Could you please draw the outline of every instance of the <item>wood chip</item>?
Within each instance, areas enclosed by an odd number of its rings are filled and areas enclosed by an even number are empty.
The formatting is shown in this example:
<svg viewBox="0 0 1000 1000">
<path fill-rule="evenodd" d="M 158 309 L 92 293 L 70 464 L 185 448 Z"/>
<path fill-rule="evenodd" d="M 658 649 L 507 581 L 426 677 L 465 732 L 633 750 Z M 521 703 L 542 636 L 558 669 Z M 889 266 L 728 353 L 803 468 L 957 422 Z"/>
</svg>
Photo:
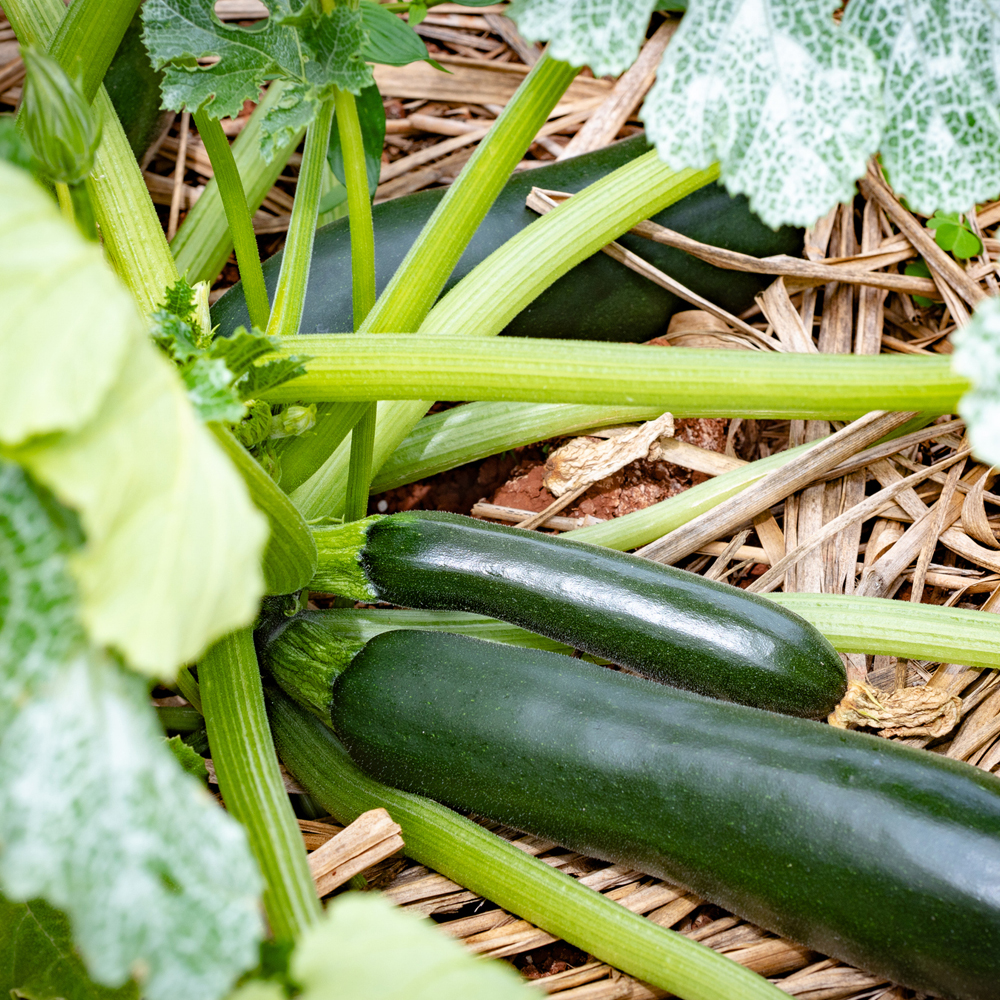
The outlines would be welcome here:
<svg viewBox="0 0 1000 1000">
<path fill-rule="evenodd" d="M 308 858 L 309 868 L 319 896 L 325 896 L 354 876 L 403 848 L 400 826 L 394 822 L 385 808 L 376 808 L 363 813 L 354 821 L 311 853 Z"/>
<path fill-rule="evenodd" d="M 374 68 L 375 79 L 382 96 L 450 102 L 458 104 L 469 103 L 506 105 L 526 75 L 528 66 L 512 64 L 496 64 L 439 56 L 438 60 L 451 71 L 447 74 L 435 69 L 425 62 L 418 62 L 399 67 L 378 64 Z M 591 99 L 598 105 L 613 88 L 608 81 L 579 77 L 570 84 L 560 103 L 564 105 Z M 554 114 L 562 114 L 558 105 Z"/>
</svg>

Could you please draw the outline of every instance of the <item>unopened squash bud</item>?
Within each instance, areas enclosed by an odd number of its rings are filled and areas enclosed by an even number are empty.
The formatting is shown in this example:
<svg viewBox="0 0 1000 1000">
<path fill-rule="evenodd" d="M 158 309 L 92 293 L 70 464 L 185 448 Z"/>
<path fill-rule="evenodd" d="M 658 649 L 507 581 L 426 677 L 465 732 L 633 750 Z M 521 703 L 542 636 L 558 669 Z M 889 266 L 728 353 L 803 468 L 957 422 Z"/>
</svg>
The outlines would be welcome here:
<svg viewBox="0 0 1000 1000">
<path fill-rule="evenodd" d="M 24 87 L 21 115 L 24 123 L 24 133 L 44 173 L 54 182 L 74 185 L 84 180 L 93 169 L 94 157 L 100 141 L 100 127 L 78 88 L 54 59 L 37 49 L 27 48 L 22 53 L 28 71 Z"/>
</svg>

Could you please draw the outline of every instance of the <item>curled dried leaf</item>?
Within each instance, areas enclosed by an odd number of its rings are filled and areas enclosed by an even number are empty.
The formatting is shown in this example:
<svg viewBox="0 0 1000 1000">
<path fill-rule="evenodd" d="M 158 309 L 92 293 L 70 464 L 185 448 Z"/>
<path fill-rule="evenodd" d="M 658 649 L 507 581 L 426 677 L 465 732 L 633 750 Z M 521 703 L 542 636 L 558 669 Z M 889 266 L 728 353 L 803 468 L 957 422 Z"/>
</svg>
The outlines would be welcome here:
<svg viewBox="0 0 1000 1000">
<path fill-rule="evenodd" d="M 656 458 L 652 453 L 659 438 L 673 437 L 674 429 L 672 414 L 666 413 L 656 419 L 615 437 L 599 442 L 587 437 L 575 438 L 549 455 L 545 468 L 544 486 L 555 496 L 559 497 L 586 484 L 594 483 L 611 475 L 636 460 L 648 457 Z"/>
<path fill-rule="evenodd" d="M 959 721 L 961 699 L 942 688 L 920 687 L 899 688 L 892 692 L 885 693 L 863 682 L 850 681 L 847 693 L 828 718 L 829 724 L 839 728 L 869 728 L 878 730 L 878 735 L 885 737 L 940 737 L 950 732 Z"/>
</svg>

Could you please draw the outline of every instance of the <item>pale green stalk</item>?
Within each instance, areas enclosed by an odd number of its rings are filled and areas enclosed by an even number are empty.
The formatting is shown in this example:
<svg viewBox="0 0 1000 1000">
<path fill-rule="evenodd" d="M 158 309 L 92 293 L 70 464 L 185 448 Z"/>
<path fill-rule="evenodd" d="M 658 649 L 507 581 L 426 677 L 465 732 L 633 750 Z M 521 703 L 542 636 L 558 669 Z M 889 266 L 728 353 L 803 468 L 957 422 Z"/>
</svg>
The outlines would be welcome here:
<svg viewBox="0 0 1000 1000">
<path fill-rule="evenodd" d="M 274 402 L 430 398 L 523 401 L 545 403 L 582 403 L 660 407 L 676 416 L 819 419 L 854 419 L 874 409 L 952 413 L 969 383 L 952 371 L 948 357 L 829 355 L 655 348 L 642 345 L 525 338 L 461 338 L 419 335 L 316 335 L 286 339 L 283 351 L 311 354 L 306 374 L 265 394 Z"/>
<path fill-rule="evenodd" d="M 466 246 L 528 147 L 579 70 L 544 55 L 533 68 L 435 210 L 367 318 L 359 332 L 408 332 L 416 330 L 437 298 Z M 311 497 L 326 495 L 332 487 L 335 495 L 333 507 L 343 512 L 350 445 L 343 450 L 343 461 L 333 457 L 336 442 L 319 433 L 298 448 L 300 467 L 308 465 L 310 478 L 315 473 L 319 478 L 304 488 Z M 373 448 L 372 468 L 376 471 L 392 448 L 386 448 L 383 431 L 378 430 Z M 323 426 L 336 407 L 319 406 L 317 426 Z M 407 430 L 423 414 L 410 405 L 406 418 Z M 378 421 L 394 411 L 380 406 Z M 310 510 L 317 508 L 314 500 L 306 501 Z M 329 426 L 339 427 L 340 419 L 332 419 Z"/>
<path fill-rule="evenodd" d="M 340 444 L 346 440 L 368 407 L 367 401 L 353 404 L 320 404 L 317 408 L 317 419 L 314 428 L 302 435 L 277 440 L 274 444 L 281 468 L 281 487 L 290 494 L 315 473 L 315 457 L 317 453 L 328 454 L 336 450 Z"/>
<path fill-rule="evenodd" d="M 270 310 L 257 243 L 253 228 L 252 217 L 232 149 L 219 121 L 210 117 L 205 111 L 199 110 L 192 115 L 209 157 L 222 200 L 235 250 L 251 324 L 262 330 L 267 328 Z"/>
<path fill-rule="evenodd" d="M 770 593 L 767 598 L 803 617 L 823 633 L 838 651 L 892 656 L 952 663 L 985 668 L 1000 668 L 1000 617 L 982 611 L 840 594 Z"/>
<path fill-rule="evenodd" d="M 49 45 L 49 51 L 71 78 L 76 80 L 85 99 L 92 101 L 131 21 L 142 0 L 74 0 L 61 20 Z"/>
<path fill-rule="evenodd" d="M 104 86 L 98 88 L 92 109 L 103 130 L 93 171 L 86 184 L 107 255 L 144 313 L 149 313 L 163 301 L 165 288 L 177 280 L 176 268 L 140 170 Z M 47 48 L 67 11 L 61 0 L 5 0 L 4 9 L 21 43 Z M 62 58 L 72 65 L 90 33 L 84 32 L 81 42 L 67 34 Z"/>
<path fill-rule="evenodd" d="M 220 273 L 234 244 L 225 215 L 218 183 L 213 177 L 185 218 L 171 244 L 178 270 L 192 283 L 204 280 L 212 281 Z M 268 112 L 281 101 L 288 84 L 282 81 L 274 81 L 231 147 L 251 214 L 256 212 L 302 138 L 304 130 L 298 132 L 277 148 L 269 164 L 260 152 L 261 121 Z"/>
<path fill-rule="evenodd" d="M 284 250 L 278 282 L 273 299 L 271 315 L 267 330 L 267 334 L 284 337 L 298 333 L 310 268 L 312 245 L 315 232 L 323 170 L 326 159 L 334 109 L 333 100 L 322 103 L 308 130 L 290 225 Z"/>
<path fill-rule="evenodd" d="M 421 328 L 450 334 L 460 332 L 476 337 L 495 335 L 506 325 L 507 297 L 525 304 L 528 300 L 520 285 L 530 286 L 535 296 L 582 259 L 673 202 L 714 179 L 718 170 L 673 172 L 649 154 L 623 166 L 521 232 L 472 271 L 432 310 Z M 291 497 L 307 519 L 326 515 L 337 516 L 343 513 L 345 497 L 344 479 L 348 463 L 348 451 L 342 444 L 307 481 L 294 490 Z M 379 415 L 373 454 L 373 467 L 377 471 L 428 409 L 430 391 L 411 402 L 392 402 L 380 391 Z M 439 320 L 439 308 L 461 325 L 457 330 Z M 450 392 L 433 398 L 477 398 Z M 485 293 L 481 275 L 489 273 L 491 284 Z M 472 302 L 468 289 L 474 289 L 479 310 Z M 626 396 L 613 403 L 637 403 Z"/>
<path fill-rule="evenodd" d="M 274 937 L 280 942 L 291 942 L 320 917 L 321 910 L 310 873 L 303 841 L 283 783 L 270 734 L 251 628 L 233 632 L 212 646 L 199 663 L 199 691 L 216 773 L 227 809 L 247 830 L 250 846 L 265 879 L 264 906 Z"/>
<path fill-rule="evenodd" d="M 375 304 L 376 294 L 373 227 L 364 144 L 354 95 L 338 88 L 335 95 L 336 119 L 343 154 L 350 222 L 353 320 L 355 329 L 359 328 Z M 346 520 L 360 519 L 366 515 L 371 471 L 377 406 L 373 403 L 366 407 L 352 432 L 345 511 Z"/>
<path fill-rule="evenodd" d="M 674 171 L 652 150 L 601 179 L 515 235 L 478 265 L 438 303 L 421 326 L 419 333 L 475 336 L 480 337 L 498 333 L 526 306 L 565 273 L 634 225 L 718 178 L 718 163 L 702 171 L 689 170 Z"/>
<path fill-rule="evenodd" d="M 64 218 L 71 223 L 75 223 L 75 214 L 72 199 L 68 185 L 61 182 L 56 182 L 55 187 L 58 205 Z"/>
<path fill-rule="evenodd" d="M 537 133 L 579 70 L 546 55 L 537 62 L 427 222 L 362 327 L 361 332 L 409 332 L 415 330 L 430 310 L 476 229 Z"/>
</svg>

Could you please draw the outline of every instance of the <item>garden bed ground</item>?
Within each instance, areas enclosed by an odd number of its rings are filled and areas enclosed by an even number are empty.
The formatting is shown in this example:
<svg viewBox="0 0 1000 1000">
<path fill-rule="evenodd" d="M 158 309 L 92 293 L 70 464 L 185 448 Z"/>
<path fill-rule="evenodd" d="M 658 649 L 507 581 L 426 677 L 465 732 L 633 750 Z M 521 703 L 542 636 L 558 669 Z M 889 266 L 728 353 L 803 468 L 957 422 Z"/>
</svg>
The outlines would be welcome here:
<svg viewBox="0 0 1000 1000">
<path fill-rule="evenodd" d="M 812 549 L 807 546 L 832 519 L 847 514 L 868 495 L 966 448 L 961 422 L 946 416 L 895 454 L 866 454 L 843 476 L 819 475 L 761 511 L 742 510 L 738 500 L 717 508 L 712 538 L 698 537 L 685 525 L 670 535 L 669 562 L 750 589 L 857 594 L 989 611 L 1000 610 L 1000 497 L 990 492 L 994 473 L 964 456 Z M 1000 204 L 982 207 L 974 224 L 984 238 L 984 253 L 961 267 L 936 246 L 922 219 L 913 217 L 875 178 L 853 205 L 838 208 L 809 233 L 803 261 L 774 283 L 755 308 L 733 321 L 693 310 L 678 315 L 651 350 L 683 350 L 686 345 L 761 350 L 761 337 L 776 350 L 840 353 L 948 353 L 948 335 L 968 313 L 977 288 L 995 296 Z M 389 121 L 378 200 L 449 182 L 538 54 L 494 8 L 434 7 L 419 30 L 435 56 L 453 72 L 449 78 L 423 64 L 379 71 Z M 679 888 L 500 829 L 520 846 L 661 925 L 675 928 L 767 976 L 792 995 L 813 1000 L 911 997 L 909 992 L 755 928 Z M 664 993 L 630 979 L 445 879 L 396 855 L 365 871 L 366 880 L 402 906 L 428 914 L 475 952 L 508 959 L 542 990 L 569 1000 L 661 997 Z M 825 421 L 711 420 L 678 421 L 674 440 L 691 446 L 673 458 L 641 458 L 600 479 L 537 530 L 565 529 L 625 514 L 671 497 L 718 472 L 826 436 L 834 428 Z M 1000 684 L 996 673 L 955 665 L 848 654 L 848 675 L 886 695 L 901 689 L 926 689 L 954 708 L 958 724 L 937 736 L 906 729 L 895 738 L 991 771 L 1000 768 Z M 549 509 L 556 499 L 543 483 L 546 459 L 563 441 L 540 442 L 374 496 L 371 511 L 442 509 L 512 522 Z M 647 87 L 669 30 L 655 35 L 641 64 L 618 83 L 582 76 L 531 148 L 522 169 L 609 143 L 641 128 L 632 116 Z M 180 140 L 188 118 L 179 116 L 147 157 L 145 177 L 167 228 L 173 230 L 212 175 L 208 160 L 195 134 Z M 281 247 L 294 195 L 299 154 L 295 154 L 254 219 L 263 255 Z M 16 107 L 24 71 L 9 24 L 0 23 L 0 104 Z M 919 253 L 933 267 L 938 300 L 923 308 L 912 295 L 922 278 L 903 291 L 882 277 L 899 275 Z M 255 0 L 221 0 L 217 10 L 226 19 L 246 23 L 261 15 Z M 301 821 L 308 848 L 315 849 L 340 828 L 321 818 Z M 824 262 L 850 280 L 820 280 L 806 262 Z M 232 258 L 215 289 L 219 293 L 238 276 Z M 791 552 L 796 557 L 769 583 L 768 569 Z M 236 136 L 252 108 L 225 129 Z"/>
</svg>

